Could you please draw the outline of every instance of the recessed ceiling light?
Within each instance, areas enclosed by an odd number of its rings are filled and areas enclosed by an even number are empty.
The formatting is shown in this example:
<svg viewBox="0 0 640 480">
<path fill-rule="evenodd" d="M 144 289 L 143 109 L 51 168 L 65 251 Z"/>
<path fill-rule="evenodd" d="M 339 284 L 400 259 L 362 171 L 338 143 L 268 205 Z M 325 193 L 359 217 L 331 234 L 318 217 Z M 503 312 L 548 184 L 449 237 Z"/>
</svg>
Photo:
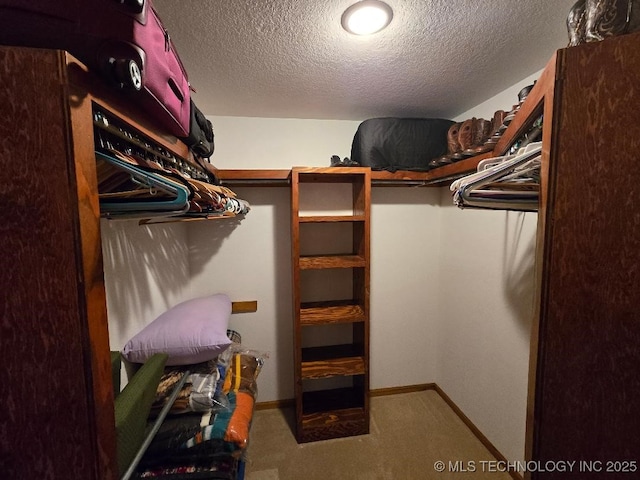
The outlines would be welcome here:
<svg viewBox="0 0 640 480">
<path fill-rule="evenodd" d="M 359 35 L 366 35 L 375 33 L 385 28 L 391 21 L 393 17 L 393 11 L 389 5 L 379 0 L 363 0 L 348 7 L 342 15 L 342 25 L 344 29 L 351 33 Z"/>
</svg>

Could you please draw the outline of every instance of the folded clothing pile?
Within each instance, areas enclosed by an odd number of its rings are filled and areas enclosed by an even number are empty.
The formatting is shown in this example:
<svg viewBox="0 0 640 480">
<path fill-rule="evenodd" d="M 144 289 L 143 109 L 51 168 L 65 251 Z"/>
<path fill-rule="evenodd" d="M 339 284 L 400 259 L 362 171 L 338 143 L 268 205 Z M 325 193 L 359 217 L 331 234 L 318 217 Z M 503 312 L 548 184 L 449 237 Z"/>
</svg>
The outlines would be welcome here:
<svg viewBox="0 0 640 480">
<path fill-rule="evenodd" d="M 136 470 L 137 478 L 179 479 L 184 478 L 220 478 L 237 480 L 242 469 L 242 458 L 249 439 L 249 433 L 257 392 L 256 381 L 267 355 L 242 347 L 240 333 L 227 329 L 232 307 L 230 299 L 224 294 L 216 294 L 190 300 L 176 305 L 159 316 L 129 340 L 121 352 L 129 378 L 160 353 L 166 361 L 158 373 L 159 385 L 150 399 L 152 421 L 169 405 L 169 412 L 160 425 Z"/>
<path fill-rule="evenodd" d="M 247 447 L 257 392 L 257 379 L 266 358 L 266 354 L 245 348 L 239 343 L 233 343 L 224 353 L 220 354 L 216 362 L 187 366 L 167 367 L 163 379 L 168 384 L 159 386 L 155 407 L 161 408 L 168 396 L 168 385 L 187 370 L 195 372 L 196 383 L 207 376 L 219 378 L 213 389 L 209 389 L 209 380 L 205 381 L 205 394 L 188 379 L 180 395 L 185 396 L 180 406 L 173 408 L 161 426 L 140 463 L 137 478 L 176 478 L 188 471 L 203 473 L 210 472 L 214 476 L 201 478 L 237 478 L 233 474 Z M 199 402 L 203 396 L 208 397 L 206 402 Z M 187 397 L 195 395 L 198 402 Z M 204 408 L 206 403 L 210 404 L 210 408 Z M 228 472 L 228 466 L 234 467 Z M 214 373 L 206 374 L 207 370 Z"/>
<path fill-rule="evenodd" d="M 216 408 L 226 406 L 218 386 L 221 375 L 221 367 L 216 360 L 193 365 L 167 367 L 161 379 L 152 408 L 152 414 L 159 414 L 162 409 L 169 402 L 172 392 L 183 376 L 188 371 L 186 380 L 169 410 L 169 414 L 178 414 L 192 412 L 206 412 Z"/>
</svg>

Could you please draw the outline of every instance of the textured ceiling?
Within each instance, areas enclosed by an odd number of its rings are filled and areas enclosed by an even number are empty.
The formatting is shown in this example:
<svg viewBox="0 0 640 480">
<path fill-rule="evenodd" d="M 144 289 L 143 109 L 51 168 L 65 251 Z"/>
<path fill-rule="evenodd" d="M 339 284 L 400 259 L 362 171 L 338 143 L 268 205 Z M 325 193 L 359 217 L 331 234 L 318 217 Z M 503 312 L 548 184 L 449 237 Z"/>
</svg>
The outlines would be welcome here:
<svg viewBox="0 0 640 480">
<path fill-rule="evenodd" d="M 387 29 L 368 38 L 350 35 L 340 27 L 341 14 L 354 0 L 153 0 L 154 4 L 175 43 L 195 89 L 194 101 L 208 115 L 359 120 L 383 116 L 443 117 L 453 118 L 542 68 L 556 49 L 565 47 L 568 42 L 565 20 L 574 0 L 387 0 L 394 12 L 393 21 Z"/>
</svg>

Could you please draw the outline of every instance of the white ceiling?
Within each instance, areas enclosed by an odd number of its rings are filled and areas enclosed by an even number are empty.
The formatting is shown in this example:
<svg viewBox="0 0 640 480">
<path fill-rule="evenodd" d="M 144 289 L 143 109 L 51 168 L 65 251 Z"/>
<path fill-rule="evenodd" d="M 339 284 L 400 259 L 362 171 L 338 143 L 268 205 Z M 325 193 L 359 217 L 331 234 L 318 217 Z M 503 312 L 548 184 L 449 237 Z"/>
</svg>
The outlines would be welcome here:
<svg viewBox="0 0 640 480">
<path fill-rule="evenodd" d="M 341 14 L 354 0 L 154 0 L 154 4 L 173 39 L 197 93 L 192 97 L 206 115 L 360 120 L 380 116 L 453 118 L 543 68 L 554 51 L 567 45 L 566 17 L 575 0 L 386 0 L 395 13 L 388 29 L 369 37 L 350 35 L 341 28 Z"/>
</svg>

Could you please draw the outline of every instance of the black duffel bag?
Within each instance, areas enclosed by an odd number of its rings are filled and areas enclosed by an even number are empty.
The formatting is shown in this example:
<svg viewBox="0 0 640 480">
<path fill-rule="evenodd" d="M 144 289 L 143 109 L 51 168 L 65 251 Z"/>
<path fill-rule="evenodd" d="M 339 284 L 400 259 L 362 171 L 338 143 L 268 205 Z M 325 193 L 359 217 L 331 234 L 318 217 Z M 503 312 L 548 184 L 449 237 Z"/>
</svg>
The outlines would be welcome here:
<svg viewBox="0 0 640 480">
<path fill-rule="evenodd" d="M 191 98 L 190 128 L 189 136 L 182 139 L 195 154 L 203 158 L 210 158 L 214 151 L 214 134 L 212 124 L 197 107 Z"/>
<path fill-rule="evenodd" d="M 357 162 L 362 166 L 368 166 L 375 170 L 385 170 L 392 171 L 401 170 L 424 171 L 431 169 L 428 165 L 429 161 L 447 153 L 447 132 L 454 122 L 446 119 L 414 118 L 374 118 L 363 121 L 359 126 L 353 140 L 351 152 L 351 160 Z"/>
</svg>

